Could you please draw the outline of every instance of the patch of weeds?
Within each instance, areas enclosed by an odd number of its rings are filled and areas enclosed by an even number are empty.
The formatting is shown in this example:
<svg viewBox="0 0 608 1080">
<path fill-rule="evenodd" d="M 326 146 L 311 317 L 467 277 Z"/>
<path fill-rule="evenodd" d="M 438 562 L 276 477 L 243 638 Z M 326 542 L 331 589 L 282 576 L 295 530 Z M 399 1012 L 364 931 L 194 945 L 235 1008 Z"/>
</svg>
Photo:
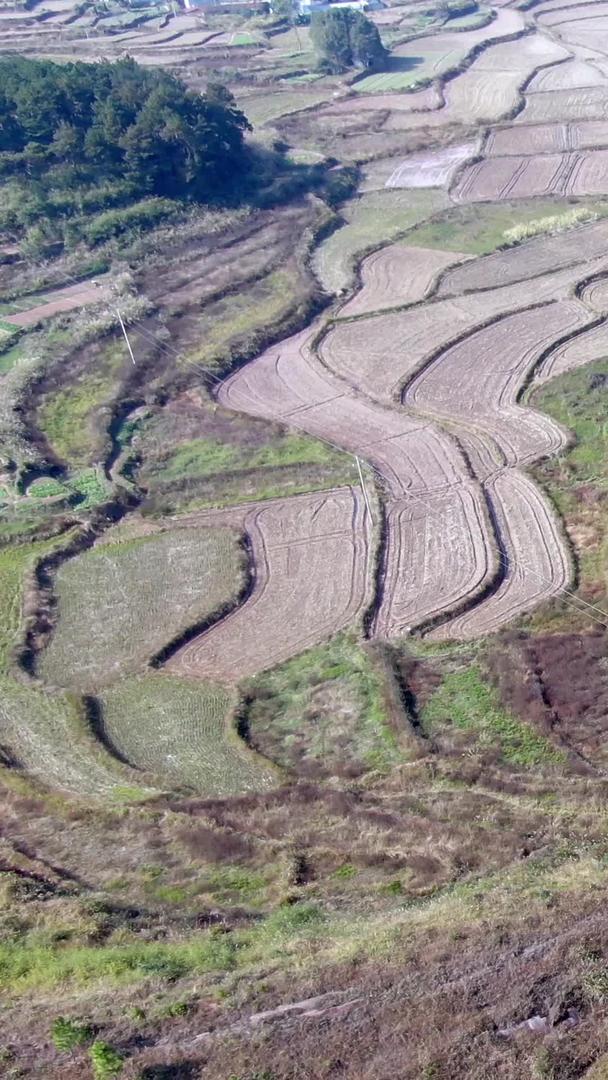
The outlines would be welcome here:
<svg viewBox="0 0 608 1080">
<path fill-rule="evenodd" d="M 188 1014 L 192 1006 L 190 1002 L 182 999 L 171 1001 L 160 1005 L 155 1012 L 155 1019 L 169 1019 L 182 1017 Z"/>
<path fill-rule="evenodd" d="M 81 471 L 65 482 L 69 490 L 75 497 L 76 505 L 79 510 L 85 510 L 90 509 L 106 501 L 109 496 L 109 488 L 100 470 L 95 468 L 91 468 Z"/>
<path fill-rule="evenodd" d="M 536 1051 L 532 1066 L 532 1075 L 535 1080 L 554 1080 L 555 1076 L 555 1072 L 548 1048 L 544 1047 Z"/>
<path fill-rule="evenodd" d="M 70 1052 L 78 1046 L 82 1045 L 91 1039 L 93 1033 L 90 1025 L 81 1022 L 68 1019 L 62 1016 L 58 1016 L 53 1022 L 51 1030 L 52 1040 L 56 1049 L 62 1052 Z"/>
<path fill-rule="evenodd" d="M 480 669 L 474 664 L 466 669 L 448 674 L 422 710 L 421 721 L 426 733 L 433 734 L 446 725 L 451 725 L 464 731 L 470 731 L 476 735 L 478 746 L 498 746 L 505 761 L 516 766 L 530 767 L 540 764 L 554 764 L 564 760 L 563 754 L 555 750 L 549 741 L 535 732 L 528 726 L 500 708 L 496 693 L 484 680 Z"/>
<path fill-rule="evenodd" d="M 332 876 L 339 879 L 349 879 L 355 876 L 357 873 L 356 867 L 351 864 L 344 864 L 335 870 Z"/>
<path fill-rule="evenodd" d="M 402 883 L 398 878 L 381 886 L 381 892 L 387 895 L 397 896 L 403 894 L 403 887 Z"/>
<path fill-rule="evenodd" d="M 590 956 L 585 960 L 581 984 L 586 995 L 591 1001 L 601 1003 L 608 1000 L 608 965 L 604 959 L 600 957 Z"/>
<path fill-rule="evenodd" d="M 39 477 L 31 483 L 27 490 L 27 495 L 31 497 L 44 499 L 62 496 L 67 496 L 69 492 L 68 488 L 61 482 L 51 477 Z"/>
<path fill-rule="evenodd" d="M 550 381 L 533 394 L 530 403 L 548 414 L 574 434 L 574 443 L 557 457 L 536 466 L 535 473 L 564 518 L 566 526 L 575 546 L 579 572 L 579 587 L 593 596 L 595 604 L 606 592 L 606 580 L 608 480 L 608 426 L 606 422 L 606 386 L 608 382 L 608 358 L 602 358 Z"/>
<path fill-rule="evenodd" d="M 254 747 L 283 766 L 304 772 L 321 769 L 328 773 L 359 773 L 372 769 L 386 771 L 404 758 L 386 714 L 380 677 L 372 667 L 366 653 L 347 635 L 339 635 L 330 642 L 311 649 L 275 669 L 252 680 L 247 688 L 250 701 L 249 716 L 249 736 Z"/>
</svg>

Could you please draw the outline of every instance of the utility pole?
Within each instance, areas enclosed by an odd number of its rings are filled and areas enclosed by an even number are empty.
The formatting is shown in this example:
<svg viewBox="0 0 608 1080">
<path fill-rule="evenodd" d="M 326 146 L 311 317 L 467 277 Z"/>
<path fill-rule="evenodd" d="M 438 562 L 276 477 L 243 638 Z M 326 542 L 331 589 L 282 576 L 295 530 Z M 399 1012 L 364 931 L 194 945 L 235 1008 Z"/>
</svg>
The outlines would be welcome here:
<svg viewBox="0 0 608 1080">
<path fill-rule="evenodd" d="M 127 347 L 131 360 L 134 366 L 136 365 L 134 354 L 129 340 L 124 322 L 121 314 L 119 309 L 117 307 L 116 312 L 118 317 L 121 328 Z"/>
<path fill-rule="evenodd" d="M 372 524 L 374 524 L 374 520 L 369 501 L 364 481 L 359 456 L 354 455 L 357 466 L 361 487 L 362 489 L 366 507 Z"/>
</svg>

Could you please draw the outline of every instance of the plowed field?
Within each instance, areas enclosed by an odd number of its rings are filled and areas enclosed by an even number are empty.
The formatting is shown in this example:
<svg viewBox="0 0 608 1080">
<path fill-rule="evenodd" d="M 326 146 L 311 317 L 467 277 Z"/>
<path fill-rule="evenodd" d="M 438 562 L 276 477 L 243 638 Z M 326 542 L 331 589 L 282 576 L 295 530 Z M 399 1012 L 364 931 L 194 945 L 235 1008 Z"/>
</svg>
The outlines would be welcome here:
<svg viewBox="0 0 608 1080">
<path fill-rule="evenodd" d="M 348 317 L 421 301 L 431 288 L 438 274 L 448 266 L 467 257 L 454 252 L 443 252 L 433 249 L 424 249 L 397 243 L 384 248 L 365 259 L 361 266 L 361 287 L 354 296 L 340 311 L 341 317 Z"/>
<path fill-rule="evenodd" d="M 506 317 L 478 331 L 439 355 L 407 388 L 405 402 L 434 416 L 456 421 L 464 428 L 490 438 L 496 445 L 495 460 L 511 467 L 554 452 L 565 443 L 565 433 L 550 419 L 529 409 L 522 409 L 515 403 L 525 377 L 555 340 L 573 333 L 590 320 L 589 313 L 577 300 L 556 302 Z M 486 459 L 470 451 L 469 456 L 477 476 L 486 481 L 488 468 Z"/>
<path fill-rule="evenodd" d="M 529 157 L 494 157 L 465 169 L 452 195 L 458 201 L 496 200 L 551 195 L 595 196 L 608 194 L 608 150 L 594 150 L 584 153 L 542 154 Z"/>
<path fill-rule="evenodd" d="M 387 511 L 386 534 L 381 598 L 373 628 L 373 635 L 382 638 L 394 638 L 408 633 L 412 627 L 426 620 L 435 618 L 475 596 L 493 574 L 495 564 L 482 492 L 472 484 L 464 485 L 420 501 L 416 499 L 391 503 Z"/>
<path fill-rule="evenodd" d="M 370 524 L 360 490 L 346 488 L 319 494 L 302 496 L 254 507 L 246 517 L 245 527 L 250 543 L 255 566 L 255 578 L 251 595 L 241 607 L 178 651 L 168 663 L 168 669 L 177 674 L 213 678 L 221 682 L 231 683 L 275 665 L 322 640 L 355 621 L 363 612 L 370 585 Z"/>
<path fill-rule="evenodd" d="M 498 533 L 505 576 L 499 588 L 484 602 L 431 633 L 434 639 L 479 637 L 496 631 L 520 614 L 557 595 L 567 586 L 572 571 L 555 514 L 549 502 L 530 478 L 518 471 L 505 471 L 493 480 L 487 491 Z"/>
</svg>

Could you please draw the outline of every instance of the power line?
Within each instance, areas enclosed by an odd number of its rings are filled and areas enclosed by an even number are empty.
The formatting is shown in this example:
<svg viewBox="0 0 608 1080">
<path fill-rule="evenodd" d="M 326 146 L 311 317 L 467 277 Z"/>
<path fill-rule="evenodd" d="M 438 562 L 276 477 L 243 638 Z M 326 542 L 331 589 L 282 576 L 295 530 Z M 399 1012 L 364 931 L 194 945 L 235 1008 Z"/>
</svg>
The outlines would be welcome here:
<svg viewBox="0 0 608 1080">
<path fill-rule="evenodd" d="M 137 320 L 130 324 L 130 330 L 166 353 L 187 364 L 217 384 L 217 391 L 232 375 L 221 378 L 212 371 L 195 361 L 190 360 L 168 343 L 146 329 L 137 329 Z M 314 437 L 342 454 L 346 453 L 354 458 L 357 468 L 367 509 L 372 523 L 373 519 L 362 477 L 359 456 L 323 436 L 312 433 L 294 420 L 290 414 L 279 414 L 270 412 L 265 418 L 296 429 Z M 573 598 L 564 602 L 580 614 L 584 614 L 593 621 L 605 627 L 608 625 L 608 613 L 598 606 L 585 601 L 570 590 L 563 587 L 558 595 L 563 595 Z M 551 580 L 530 567 L 509 560 L 498 548 L 496 552 L 498 559 L 507 571 L 512 566 L 532 575 L 549 586 L 554 585 Z M 405 498 L 421 503 L 429 514 L 441 520 L 440 515 L 422 498 L 404 490 Z M 382 487 L 387 483 L 387 479 L 371 462 L 366 463 L 381 480 Z M 66 283 L 79 284 L 78 280 L 62 273 L 61 276 Z M 123 329 L 133 363 L 135 362 L 125 329 Z M 355 397 L 354 388 L 350 388 L 344 396 Z M 122 328 L 125 328 L 120 312 L 116 310 Z M 591 611 L 600 613 L 602 619 L 595 618 Z M 575 604 L 581 604 L 586 610 L 582 612 Z M 243 397 L 247 399 L 247 394 L 242 391 Z M 399 497 L 393 495 L 394 500 Z"/>
</svg>

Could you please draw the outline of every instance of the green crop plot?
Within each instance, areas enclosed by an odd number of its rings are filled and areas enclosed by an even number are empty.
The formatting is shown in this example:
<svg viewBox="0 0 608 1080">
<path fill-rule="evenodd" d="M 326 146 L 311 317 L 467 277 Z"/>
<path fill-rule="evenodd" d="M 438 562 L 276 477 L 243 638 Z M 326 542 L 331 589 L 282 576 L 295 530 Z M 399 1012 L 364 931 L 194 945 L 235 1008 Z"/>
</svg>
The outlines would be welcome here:
<svg viewBox="0 0 608 1080">
<path fill-rule="evenodd" d="M 44 693 L 6 678 L 0 678 L 0 743 L 7 758 L 47 784 L 86 795 L 113 795 L 117 797 L 134 798 L 150 793 L 151 789 L 135 786 L 138 776 L 114 760 L 87 732 L 81 711 L 76 701 L 67 695 Z"/>
<path fill-rule="evenodd" d="M 96 359 L 94 370 L 62 388 L 46 396 L 39 411 L 39 424 L 59 457 L 77 466 L 87 464 L 99 457 L 100 436 L 93 428 L 92 421 L 97 411 L 110 403 L 117 389 L 119 372 L 124 359 L 124 351 L 121 345 L 111 344 Z"/>
<path fill-rule="evenodd" d="M 239 106 L 254 126 L 259 126 L 272 121 L 282 116 L 310 108 L 328 100 L 330 94 L 329 90 L 316 92 L 307 90 L 300 92 L 277 91 L 250 95 L 238 99 Z"/>
<path fill-rule="evenodd" d="M 229 712 L 233 702 L 225 690 L 204 682 L 193 682 L 160 674 L 152 674 L 144 677 L 124 680 L 109 688 L 101 697 L 103 731 L 111 745 L 134 765 L 152 773 L 174 786 L 192 788 L 210 797 L 221 797 L 267 788 L 276 783 L 278 775 L 241 741 L 230 725 Z"/>
<path fill-rule="evenodd" d="M 408 233 L 408 242 L 413 245 L 481 255 L 491 252 L 505 243 L 505 231 L 516 226 L 525 226 L 531 221 L 551 216 L 558 216 L 572 210 L 572 200 L 557 199 L 504 201 L 499 204 L 482 203 L 473 206 L 453 207 L 433 221 L 423 223 Z M 583 204 L 586 210 L 601 217 L 608 213 L 608 200 L 587 200 Z"/>
<path fill-rule="evenodd" d="M 0 675 L 8 670 L 11 650 L 18 643 L 22 620 L 22 612 L 24 581 L 26 573 L 34 567 L 37 559 L 50 552 L 57 544 L 56 539 L 12 547 L 0 548 Z"/>
<path fill-rule="evenodd" d="M 177 529 L 119 543 L 104 543 L 64 563 L 57 573 L 58 623 L 49 645 L 41 657 L 40 672 L 51 685 L 90 689 L 142 668 L 151 656 L 182 631 L 222 608 L 238 593 L 243 577 L 243 558 L 236 534 L 228 530 L 195 529 Z"/>
</svg>

